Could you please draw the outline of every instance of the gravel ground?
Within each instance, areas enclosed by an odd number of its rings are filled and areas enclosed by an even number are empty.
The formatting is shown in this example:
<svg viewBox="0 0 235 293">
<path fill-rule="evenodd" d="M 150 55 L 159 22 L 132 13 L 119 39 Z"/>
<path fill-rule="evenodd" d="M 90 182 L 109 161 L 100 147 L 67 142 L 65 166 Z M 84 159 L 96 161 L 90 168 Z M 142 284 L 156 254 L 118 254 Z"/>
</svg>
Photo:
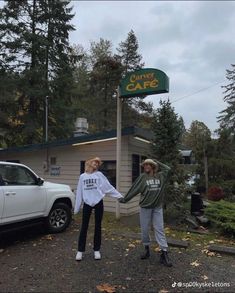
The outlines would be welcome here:
<svg viewBox="0 0 235 293">
<path fill-rule="evenodd" d="M 126 237 L 120 236 L 115 228 L 108 231 L 104 229 L 103 233 L 102 260 L 98 261 L 93 260 L 92 245 L 92 224 L 88 235 L 87 250 L 84 260 L 76 263 L 75 258 L 79 228 L 78 220 L 75 220 L 66 232 L 55 235 L 45 235 L 40 227 L 33 228 L 19 232 L 0 235 L 0 292 L 97 292 L 97 286 L 107 283 L 116 288 L 116 292 L 182 292 L 203 291 L 197 287 L 185 288 L 183 283 L 197 282 L 199 284 L 208 283 L 215 286 L 220 286 L 224 283 L 229 283 L 230 287 L 207 287 L 206 292 L 235 292 L 235 260 L 233 256 L 209 257 L 202 253 L 200 248 L 196 246 L 188 249 L 170 248 L 170 255 L 174 265 L 171 269 L 159 264 L 159 252 L 154 244 L 150 260 L 140 260 L 139 256 L 143 249 L 138 239 L 128 238 L 128 232 Z"/>
</svg>

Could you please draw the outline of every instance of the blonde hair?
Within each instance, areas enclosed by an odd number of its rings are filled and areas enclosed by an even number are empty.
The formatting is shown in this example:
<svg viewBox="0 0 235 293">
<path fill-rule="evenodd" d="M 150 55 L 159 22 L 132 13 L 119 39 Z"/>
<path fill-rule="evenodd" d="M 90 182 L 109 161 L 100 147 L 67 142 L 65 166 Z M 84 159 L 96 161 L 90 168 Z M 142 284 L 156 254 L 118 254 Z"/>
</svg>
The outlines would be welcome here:
<svg viewBox="0 0 235 293">
<path fill-rule="evenodd" d="M 98 157 L 93 157 L 95 158 L 91 158 L 87 160 L 86 159 L 85 166 L 85 172 L 88 172 L 90 168 L 92 161 L 97 161 L 99 166 L 103 163 L 102 162 L 100 158 Z"/>
</svg>

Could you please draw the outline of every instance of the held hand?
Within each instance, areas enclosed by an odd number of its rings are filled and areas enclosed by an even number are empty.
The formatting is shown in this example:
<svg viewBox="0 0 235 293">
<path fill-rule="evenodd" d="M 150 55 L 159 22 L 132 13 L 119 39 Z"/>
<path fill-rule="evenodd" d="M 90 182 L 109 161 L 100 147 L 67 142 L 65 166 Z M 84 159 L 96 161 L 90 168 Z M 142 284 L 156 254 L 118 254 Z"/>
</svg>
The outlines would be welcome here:
<svg viewBox="0 0 235 293">
<path fill-rule="evenodd" d="M 125 203 L 125 202 L 124 198 L 117 199 L 119 200 L 119 203 Z"/>
</svg>

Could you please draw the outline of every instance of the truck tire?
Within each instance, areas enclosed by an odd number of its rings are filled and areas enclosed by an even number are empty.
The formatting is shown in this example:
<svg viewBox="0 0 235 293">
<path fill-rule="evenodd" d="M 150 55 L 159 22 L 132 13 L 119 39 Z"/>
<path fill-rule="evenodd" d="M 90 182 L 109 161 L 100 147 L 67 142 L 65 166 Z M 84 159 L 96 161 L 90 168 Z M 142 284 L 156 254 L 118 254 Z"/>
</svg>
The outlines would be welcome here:
<svg viewBox="0 0 235 293">
<path fill-rule="evenodd" d="M 54 204 L 48 216 L 45 221 L 45 225 L 48 232 L 51 233 L 59 233 L 65 230 L 69 225 L 71 221 L 72 217 L 72 212 L 70 207 L 66 204 L 61 202 L 60 204 L 59 202 Z"/>
</svg>

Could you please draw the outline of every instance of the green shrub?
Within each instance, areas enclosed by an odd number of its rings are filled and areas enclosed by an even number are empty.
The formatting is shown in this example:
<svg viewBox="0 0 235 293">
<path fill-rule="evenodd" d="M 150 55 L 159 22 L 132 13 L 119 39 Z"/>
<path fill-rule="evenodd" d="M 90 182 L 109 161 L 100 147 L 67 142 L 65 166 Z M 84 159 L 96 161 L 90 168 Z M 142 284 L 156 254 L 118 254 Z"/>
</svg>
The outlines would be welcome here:
<svg viewBox="0 0 235 293">
<path fill-rule="evenodd" d="M 210 202 L 210 205 L 205 209 L 205 213 L 208 218 L 211 222 L 213 224 L 218 228 L 225 234 L 235 237 L 235 203 L 230 202 L 222 200 L 221 201 L 215 202 Z"/>
</svg>

